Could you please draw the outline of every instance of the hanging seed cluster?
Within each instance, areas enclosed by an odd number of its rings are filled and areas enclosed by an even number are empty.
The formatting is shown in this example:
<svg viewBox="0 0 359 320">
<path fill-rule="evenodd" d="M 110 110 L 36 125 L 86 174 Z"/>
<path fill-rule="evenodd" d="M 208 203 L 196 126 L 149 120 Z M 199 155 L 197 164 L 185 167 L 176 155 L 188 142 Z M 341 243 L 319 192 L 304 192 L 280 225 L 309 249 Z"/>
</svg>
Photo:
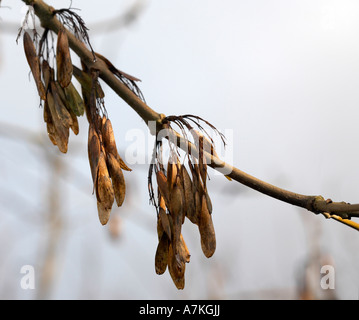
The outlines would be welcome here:
<svg viewBox="0 0 359 320">
<path fill-rule="evenodd" d="M 94 190 L 96 195 L 99 218 L 102 225 L 105 225 L 109 220 L 111 209 L 115 199 L 118 207 L 124 203 L 126 188 L 125 181 L 122 169 L 129 171 L 131 171 L 124 162 L 118 153 L 110 119 L 107 119 L 105 115 L 102 118 L 98 117 L 97 121 L 98 121 L 97 125 L 90 124 L 89 128 L 88 143 L 88 154 L 93 182 L 94 184 Z"/>
<path fill-rule="evenodd" d="M 68 149 L 69 131 L 70 129 L 77 135 L 79 131 L 78 117 L 83 116 L 85 108 L 83 100 L 71 81 L 73 70 L 68 41 L 65 31 L 60 29 L 57 40 L 56 63 L 56 69 L 50 65 L 49 61 L 37 53 L 34 42 L 28 32 L 24 32 L 23 42 L 25 54 L 35 81 L 39 96 L 44 104 L 43 112 L 49 138 L 53 144 L 57 146 L 61 152 L 66 153 Z"/>
<path fill-rule="evenodd" d="M 216 239 L 212 216 L 212 204 L 207 188 L 207 163 L 204 155 L 205 151 L 215 156 L 214 144 L 202 133 L 190 126 L 186 118 L 193 119 L 194 116 L 189 115 L 184 117 L 166 117 L 175 122 L 183 129 L 185 125 L 194 139 L 198 152 L 198 157 L 194 157 L 189 149 L 186 155 L 187 163 L 187 169 L 185 163 L 181 163 L 177 147 L 173 142 L 169 142 L 169 156 L 166 166 L 163 161 L 162 141 L 157 142 L 154 154 L 154 163 L 151 164 L 149 174 L 149 185 L 150 197 L 157 210 L 157 224 L 158 244 L 155 256 L 155 270 L 157 274 L 163 274 L 167 268 L 174 283 L 178 289 L 183 289 L 185 285 L 185 264 L 190 262 L 190 253 L 182 234 L 182 227 L 186 217 L 194 224 L 198 226 L 203 254 L 208 258 L 214 254 L 216 247 Z M 157 187 L 157 202 L 154 192 L 152 180 L 153 171 L 155 172 Z M 198 125 L 202 128 L 196 120 Z"/>
<path fill-rule="evenodd" d="M 131 171 L 119 155 L 117 149 L 112 126 L 104 105 L 104 93 L 98 80 L 98 72 L 89 69 L 82 62 L 82 70 L 72 64 L 67 32 L 64 27 L 59 30 L 55 46 L 54 36 L 47 28 L 38 42 L 39 35 L 35 31 L 33 40 L 28 32 L 24 31 L 23 42 L 25 54 L 34 79 L 43 109 L 46 126 L 49 138 L 54 145 L 63 153 L 68 152 L 68 145 L 70 129 L 77 135 L 79 131 L 78 117 L 84 115 L 85 111 L 89 123 L 88 142 L 88 155 L 93 183 L 93 189 L 96 196 L 99 219 L 103 226 L 108 222 L 113 204 L 116 200 L 117 206 L 121 206 L 124 202 L 126 188 L 123 170 Z M 89 41 L 83 21 L 77 15 L 72 15 L 68 8 L 54 12 L 59 15 L 61 21 L 79 38 L 85 39 L 89 45 Z M 77 90 L 72 82 L 73 75 L 81 85 L 81 95 Z M 117 71 L 120 77 L 130 76 L 132 81 L 139 80 L 117 70 L 111 63 L 111 68 Z M 139 88 L 136 93 L 140 93 Z M 103 57 L 110 64 L 108 60 Z"/>
</svg>

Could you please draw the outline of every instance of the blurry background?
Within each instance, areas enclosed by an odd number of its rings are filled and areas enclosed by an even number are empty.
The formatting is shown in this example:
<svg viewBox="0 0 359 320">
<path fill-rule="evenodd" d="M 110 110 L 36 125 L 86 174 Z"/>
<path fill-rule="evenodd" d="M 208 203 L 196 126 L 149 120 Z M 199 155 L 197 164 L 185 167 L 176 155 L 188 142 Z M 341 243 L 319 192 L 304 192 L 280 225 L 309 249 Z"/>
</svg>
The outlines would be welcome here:
<svg viewBox="0 0 359 320">
<path fill-rule="evenodd" d="M 47 137 L 36 89 L 25 58 L 21 40 L 15 43 L 17 32 L 26 11 L 22 1 L 3 0 L 0 18 L 0 299 L 295 299 L 316 298 L 359 299 L 359 233 L 345 226 L 265 196 L 210 172 L 209 191 L 214 206 L 213 217 L 217 240 L 217 250 L 212 258 L 206 259 L 201 251 L 198 230 L 187 221 L 182 231 L 191 253 L 191 262 L 187 265 L 185 290 L 177 291 L 168 272 L 160 276 L 155 274 L 154 259 L 157 242 L 155 209 L 149 205 L 147 186 L 147 164 L 133 164 L 131 173 L 126 173 L 127 193 L 124 207 L 113 209 L 110 223 L 104 227 L 99 223 L 87 155 L 87 121 L 81 118 L 79 136 L 70 135 L 69 150 L 66 155 L 60 154 Z M 233 138 L 229 141 L 235 166 L 265 181 L 298 193 L 324 196 L 335 201 L 359 202 L 359 18 L 358 1 L 306 0 L 242 0 L 152 1 L 148 0 L 96 1 L 73 0 L 72 5 L 87 23 L 94 49 L 107 57 L 119 68 L 141 79 L 140 87 L 149 106 L 166 115 L 191 113 L 204 117 L 223 132 L 227 130 Z M 122 155 L 133 142 L 129 133 L 139 129 L 147 140 L 147 127 L 134 111 L 104 85 L 106 107 L 114 127 L 116 141 Z M 335 267 L 335 290 L 322 290 L 320 268 L 328 264 Z M 30 264 L 35 270 L 35 290 L 21 289 L 21 267 Z M 70 6 L 70 1 L 46 1 L 57 8 Z M 149 147 L 142 152 L 149 157 Z"/>
</svg>

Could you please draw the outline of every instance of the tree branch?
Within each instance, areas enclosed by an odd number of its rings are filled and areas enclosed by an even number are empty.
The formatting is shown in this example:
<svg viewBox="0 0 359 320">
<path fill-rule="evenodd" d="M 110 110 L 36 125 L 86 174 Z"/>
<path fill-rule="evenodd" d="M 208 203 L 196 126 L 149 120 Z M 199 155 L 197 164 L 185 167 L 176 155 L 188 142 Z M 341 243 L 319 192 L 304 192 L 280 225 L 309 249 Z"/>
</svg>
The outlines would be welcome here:
<svg viewBox="0 0 359 320">
<path fill-rule="evenodd" d="M 359 224 L 348 220 L 352 217 L 359 217 L 359 204 L 351 204 L 343 202 L 332 202 L 330 199 L 326 200 L 321 196 L 305 195 L 295 193 L 270 184 L 256 178 L 224 162 L 220 159 L 204 151 L 204 155 L 209 166 L 223 173 L 228 177 L 255 190 L 274 198 L 299 207 L 304 208 L 316 214 L 322 213 L 328 218 L 332 218 L 353 228 L 359 230 Z M 160 130 L 165 128 L 162 122 L 166 115 L 156 112 L 140 99 L 109 70 L 105 62 L 100 59 L 94 61 L 92 52 L 86 47 L 84 43 L 76 38 L 71 32 L 67 31 L 70 47 L 81 59 L 85 63 L 89 69 L 94 69 L 99 71 L 99 77 L 125 101 L 131 108 L 137 112 L 147 125 L 152 121 L 156 121 L 156 133 L 153 129 L 150 133 L 154 135 Z M 54 13 L 54 8 L 47 5 L 43 0 L 21 0 L 28 5 L 32 5 L 36 14 L 40 20 L 43 27 L 51 30 L 56 33 L 60 30 L 61 24 Z M 187 152 L 190 149 L 193 156 L 198 156 L 198 150 L 192 143 L 175 131 L 171 132 L 177 136 L 177 145 Z"/>
</svg>

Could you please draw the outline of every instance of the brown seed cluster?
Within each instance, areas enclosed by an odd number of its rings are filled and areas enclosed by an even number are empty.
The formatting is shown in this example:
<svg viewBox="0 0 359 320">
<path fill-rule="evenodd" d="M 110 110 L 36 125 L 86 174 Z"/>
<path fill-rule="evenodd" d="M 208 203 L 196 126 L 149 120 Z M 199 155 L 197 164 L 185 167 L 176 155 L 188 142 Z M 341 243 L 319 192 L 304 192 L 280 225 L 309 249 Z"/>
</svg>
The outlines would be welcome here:
<svg viewBox="0 0 359 320">
<path fill-rule="evenodd" d="M 112 206 L 115 200 L 119 207 L 124 203 L 126 186 L 122 170 L 131 171 L 119 155 L 117 149 L 111 122 L 106 115 L 103 102 L 104 94 L 97 77 L 97 73 L 89 70 L 82 64 L 83 71 L 72 64 L 67 34 L 63 27 L 58 33 L 53 67 L 50 66 L 49 54 L 44 54 L 44 46 L 47 40 L 47 30 L 39 43 L 39 49 L 37 53 L 34 42 L 28 32 L 24 32 L 24 48 L 26 57 L 33 75 L 40 98 L 43 103 L 44 118 L 47 128 L 48 135 L 53 144 L 57 146 L 61 152 L 66 153 L 68 149 L 69 132 L 70 128 L 77 136 L 79 130 L 78 117 L 83 115 L 85 111 L 89 123 L 88 142 L 88 155 L 97 203 L 98 214 L 101 224 L 104 225 L 108 222 Z M 72 82 L 73 74 L 82 87 L 82 97 L 78 92 Z"/>
<path fill-rule="evenodd" d="M 163 170 L 156 172 L 159 201 L 158 223 L 157 230 L 159 242 L 157 248 L 155 259 L 155 265 L 156 273 L 161 274 L 165 272 L 167 266 L 172 279 L 178 289 L 183 289 L 185 284 L 185 264 L 190 261 L 190 254 L 182 235 L 182 225 L 187 217 L 190 221 L 198 226 L 200 234 L 202 251 L 207 258 L 211 257 L 214 253 L 216 248 L 216 240 L 214 228 L 211 215 L 212 211 L 212 204 L 206 188 L 206 182 L 201 178 L 206 175 L 206 172 L 201 173 L 199 165 L 189 162 L 192 178 L 184 165 L 170 161 L 167 163 L 167 173 Z M 201 170 L 206 170 L 204 165 Z"/>
<path fill-rule="evenodd" d="M 104 116 L 102 118 L 98 116 L 98 121 L 97 125 L 90 124 L 88 138 L 88 153 L 95 194 L 96 193 L 98 213 L 101 224 L 104 225 L 108 222 L 112 206 L 115 199 L 118 207 L 124 203 L 126 188 L 125 181 L 122 169 L 129 171 L 131 171 L 124 162 L 118 153 L 112 127 L 111 121 Z M 97 132 L 96 128 L 100 128 Z"/>
<path fill-rule="evenodd" d="M 165 168 L 162 159 L 162 151 L 158 151 L 155 147 L 155 163 L 150 167 L 149 180 L 150 196 L 157 209 L 157 225 L 158 243 L 155 258 L 155 270 L 157 274 L 163 274 L 167 267 L 174 283 L 178 289 L 183 289 L 185 285 L 185 269 L 186 265 L 190 260 L 190 254 L 182 234 L 182 226 L 186 217 L 194 224 L 198 226 L 200 237 L 202 251 L 207 258 L 211 257 L 214 253 L 216 248 L 216 239 L 214 227 L 212 219 L 212 203 L 207 188 L 207 162 L 203 152 L 208 152 L 213 155 L 215 155 L 214 147 L 212 143 L 205 135 L 189 126 L 188 127 L 193 137 L 198 150 L 198 157 L 191 156 L 190 150 L 186 155 L 188 160 L 187 165 L 181 162 L 177 151 L 177 147 L 170 143 L 170 154 Z M 155 168 L 158 202 L 154 201 L 154 197 L 151 178 L 153 166 Z M 180 117 L 175 117 L 186 124 Z M 158 145 L 162 147 L 162 141 Z"/>
<path fill-rule="evenodd" d="M 83 115 L 85 108 L 83 100 L 71 81 L 72 77 L 72 63 L 66 33 L 64 30 L 60 30 L 58 36 L 57 43 L 56 66 L 56 73 L 47 60 L 43 58 L 41 64 L 39 55 L 36 51 L 35 45 L 29 34 L 25 31 L 23 41 L 25 54 L 35 81 L 40 99 L 44 102 L 44 120 L 46 124 L 49 138 L 54 145 L 57 145 L 61 152 L 66 153 L 68 149 L 69 130 L 71 129 L 76 135 L 79 133 L 79 126 L 77 117 Z"/>
</svg>

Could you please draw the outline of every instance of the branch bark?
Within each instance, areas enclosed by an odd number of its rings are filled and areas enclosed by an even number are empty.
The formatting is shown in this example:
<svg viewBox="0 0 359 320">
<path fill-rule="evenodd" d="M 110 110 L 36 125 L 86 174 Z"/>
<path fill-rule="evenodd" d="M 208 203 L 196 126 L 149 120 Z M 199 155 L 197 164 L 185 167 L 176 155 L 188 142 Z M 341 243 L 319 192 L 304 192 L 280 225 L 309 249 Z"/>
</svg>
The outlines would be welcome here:
<svg viewBox="0 0 359 320">
<path fill-rule="evenodd" d="M 210 154 L 205 152 L 205 156 L 209 165 L 213 168 L 223 173 L 230 178 L 255 190 L 274 198 L 299 207 L 304 208 L 316 214 L 322 213 L 326 218 L 332 218 L 353 228 L 359 230 L 359 224 L 349 220 L 352 217 L 359 217 L 359 204 L 351 204 L 343 202 L 333 202 L 329 199 L 325 200 L 322 196 L 308 195 L 303 195 L 286 190 L 270 184 L 254 177 L 224 162 L 220 159 Z M 165 128 L 162 121 L 166 116 L 155 111 L 140 99 L 129 89 L 110 71 L 105 63 L 100 59 L 94 61 L 92 52 L 79 40 L 71 33 L 67 31 L 70 47 L 82 60 L 86 64 L 89 69 L 94 69 L 99 71 L 99 77 L 113 90 L 144 120 L 147 125 L 152 121 L 156 121 L 156 132 L 151 131 L 152 126 L 149 126 L 151 133 L 154 135 L 160 130 Z M 56 33 L 60 30 L 61 24 L 54 13 L 54 8 L 48 5 L 43 0 L 21 0 L 28 5 L 33 6 L 35 13 L 40 20 L 43 27 L 51 30 Z M 176 132 L 172 132 L 177 136 L 177 145 L 186 151 L 190 148 L 193 154 L 198 156 L 198 151 L 194 145 Z"/>
</svg>

